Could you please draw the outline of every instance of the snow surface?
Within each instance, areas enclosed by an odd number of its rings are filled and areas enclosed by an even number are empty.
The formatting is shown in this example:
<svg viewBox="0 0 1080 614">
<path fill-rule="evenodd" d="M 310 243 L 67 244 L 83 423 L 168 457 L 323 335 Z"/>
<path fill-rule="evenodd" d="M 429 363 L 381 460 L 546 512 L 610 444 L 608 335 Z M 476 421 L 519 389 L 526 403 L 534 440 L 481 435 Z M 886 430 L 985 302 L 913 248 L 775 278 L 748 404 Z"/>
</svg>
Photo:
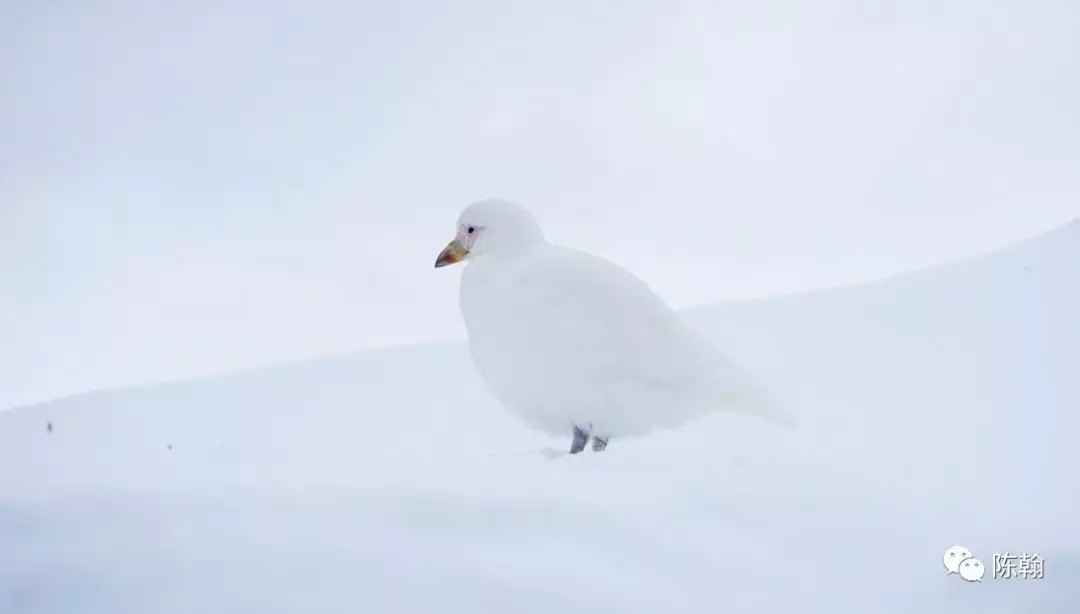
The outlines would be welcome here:
<svg viewBox="0 0 1080 614">
<path fill-rule="evenodd" d="M 472 370 L 464 343 L 419 346 L 138 389 L 100 392 L 0 413 L 0 612 L 7 614 L 482 612 L 937 613 L 1080 613 L 1080 447 L 1074 443 L 1080 420 L 1080 225 L 1073 224 L 1006 251 L 880 283 L 690 311 L 692 324 L 777 390 L 801 425 L 786 433 L 748 417 L 713 414 L 683 429 L 612 445 L 605 453 L 550 457 L 546 447 L 565 443 L 529 431 L 495 405 Z M 1038 552 L 1046 560 L 1044 580 L 992 579 L 970 584 L 943 571 L 942 552 L 959 543 L 992 568 L 993 552 Z"/>
</svg>

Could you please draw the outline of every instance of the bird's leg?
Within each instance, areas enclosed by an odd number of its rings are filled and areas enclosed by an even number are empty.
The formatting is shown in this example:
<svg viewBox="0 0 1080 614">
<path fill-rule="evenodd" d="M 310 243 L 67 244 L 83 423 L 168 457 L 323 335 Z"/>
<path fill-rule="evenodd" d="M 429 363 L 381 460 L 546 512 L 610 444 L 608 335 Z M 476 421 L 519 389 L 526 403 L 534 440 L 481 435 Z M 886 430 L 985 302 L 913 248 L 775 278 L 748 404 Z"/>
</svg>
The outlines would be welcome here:
<svg viewBox="0 0 1080 614">
<path fill-rule="evenodd" d="M 601 452 L 605 450 L 608 443 L 609 438 L 601 438 L 597 436 L 593 436 L 592 441 L 592 450 L 595 452 Z"/>
<path fill-rule="evenodd" d="M 577 425 L 573 425 L 573 438 L 569 453 L 572 454 L 576 454 L 583 451 L 589 439 L 589 433 L 582 429 Z"/>
</svg>

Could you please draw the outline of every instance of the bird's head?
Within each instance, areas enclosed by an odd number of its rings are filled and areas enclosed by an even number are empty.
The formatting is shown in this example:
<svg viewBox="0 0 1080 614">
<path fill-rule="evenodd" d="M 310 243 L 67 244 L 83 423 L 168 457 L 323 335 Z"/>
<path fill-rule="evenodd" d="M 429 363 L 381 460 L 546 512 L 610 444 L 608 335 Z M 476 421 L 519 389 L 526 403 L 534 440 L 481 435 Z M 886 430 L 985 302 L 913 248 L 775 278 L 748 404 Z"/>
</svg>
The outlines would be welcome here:
<svg viewBox="0 0 1080 614">
<path fill-rule="evenodd" d="M 500 256 L 511 255 L 546 241 L 536 220 L 528 210 L 518 204 L 498 199 L 489 199 L 470 204 L 461 213 L 457 222 L 456 236 L 442 251 L 436 259 L 435 268 L 441 267 L 482 256 Z"/>
</svg>

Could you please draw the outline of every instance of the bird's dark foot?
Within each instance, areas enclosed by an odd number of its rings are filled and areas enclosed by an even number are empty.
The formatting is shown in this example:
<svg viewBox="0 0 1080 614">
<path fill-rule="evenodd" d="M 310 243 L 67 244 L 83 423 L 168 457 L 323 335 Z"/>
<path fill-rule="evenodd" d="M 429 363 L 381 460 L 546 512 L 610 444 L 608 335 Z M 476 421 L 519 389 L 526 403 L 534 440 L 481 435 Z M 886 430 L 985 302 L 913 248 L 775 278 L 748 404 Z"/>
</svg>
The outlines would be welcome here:
<svg viewBox="0 0 1080 614">
<path fill-rule="evenodd" d="M 601 452 L 605 450 L 608 443 L 608 438 L 602 438 L 593 436 L 592 441 L 592 450 L 595 452 Z"/>
<path fill-rule="evenodd" d="M 589 439 L 589 434 L 579 427 L 575 425 L 573 428 L 573 438 L 571 446 L 569 450 L 570 454 L 576 454 L 583 451 Z"/>
</svg>

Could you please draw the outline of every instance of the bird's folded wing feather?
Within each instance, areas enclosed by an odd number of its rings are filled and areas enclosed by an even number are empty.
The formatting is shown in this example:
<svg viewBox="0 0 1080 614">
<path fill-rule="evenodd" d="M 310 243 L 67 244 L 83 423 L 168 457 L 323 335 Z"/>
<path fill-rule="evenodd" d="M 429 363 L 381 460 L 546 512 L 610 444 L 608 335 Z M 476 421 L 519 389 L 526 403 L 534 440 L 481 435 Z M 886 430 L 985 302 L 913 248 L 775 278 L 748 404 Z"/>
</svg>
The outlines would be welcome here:
<svg viewBox="0 0 1080 614">
<path fill-rule="evenodd" d="M 789 423 L 758 385 L 692 330 L 645 283 L 627 271 L 601 258 L 561 247 L 556 251 L 521 267 L 512 281 L 513 305 L 518 314 L 528 310 L 533 326 L 505 333 L 501 341 L 508 349 L 520 343 L 532 350 L 517 355 L 518 359 L 545 363 L 520 367 L 542 369 L 556 381 L 578 381 L 582 378 L 618 383 L 644 391 L 666 390 L 665 394 L 711 397 L 745 405 L 737 411 Z"/>
<path fill-rule="evenodd" d="M 567 376 L 578 374 L 584 377 L 625 378 L 650 386 L 674 386 L 702 375 L 719 356 L 681 321 L 675 313 L 641 280 L 610 262 L 588 254 L 562 248 L 521 268 L 515 277 L 512 291 L 516 313 L 530 312 L 528 320 L 534 324 L 526 330 L 518 330 L 502 341 L 509 344 L 521 343 L 531 349 L 528 355 L 547 362 L 556 357 Z"/>
</svg>

